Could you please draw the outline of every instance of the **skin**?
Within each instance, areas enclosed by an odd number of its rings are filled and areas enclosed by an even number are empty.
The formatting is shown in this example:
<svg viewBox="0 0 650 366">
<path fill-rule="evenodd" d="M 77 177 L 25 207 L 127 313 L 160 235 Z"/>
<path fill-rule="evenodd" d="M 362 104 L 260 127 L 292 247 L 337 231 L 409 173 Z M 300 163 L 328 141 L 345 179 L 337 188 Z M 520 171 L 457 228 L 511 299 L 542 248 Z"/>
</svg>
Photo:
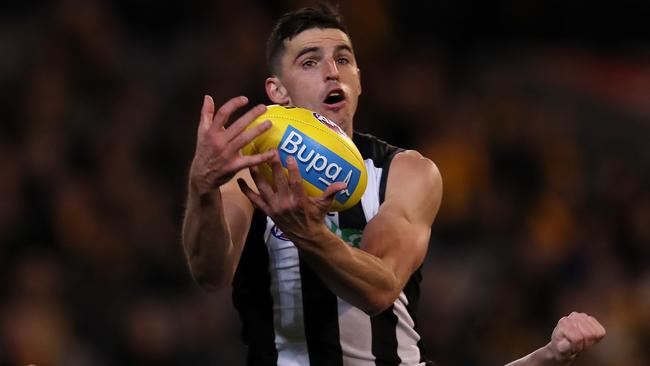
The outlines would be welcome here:
<svg viewBox="0 0 650 366">
<path fill-rule="evenodd" d="M 540 366 L 571 365 L 577 355 L 602 339 L 606 334 L 604 327 L 593 317 L 583 313 L 574 312 L 560 319 L 552 334 L 551 339 L 548 344 L 522 358 L 505 365 L 507 366 Z"/>
<path fill-rule="evenodd" d="M 196 153 L 190 170 L 189 191 L 183 229 L 183 244 L 193 277 L 207 290 L 215 290 L 230 285 L 236 269 L 251 222 L 255 207 L 266 213 L 293 242 L 311 267 L 335 294 L 370 315 L 378 314 L 392 305 L 412 274 L 423 262 L 428 246 L 431 227 L 439 208 L 442 195 L 442 180 L 436 165 L 415 151 L 404 151 L 393 158 L 387 181 L 385 200 L 363 231 L 360 248 L 351 247 L 327 229 L 323 220 L 330 208 L 334 195 L 346 186 L 342 183 L 333 184 L 319 197 L 307 197 L 300 183 L 301 179 L 295 161 L 288 158 L 288 175 L 284 174 L 275 150 L 251 156 L 242 156 L 239 149 L 271 126 L 268 122 L 245 132 L 245 127 L 265 111 L 265 106 L 256 106 L 225 128 L 233 112 L 248 103 L 245 97 L 232 98 L 216 111 L 212 98 L 205 96 L 198 132 Z M 309 108 L 336 122 L 348 135 L 352 137 L 353 119 L 361 91 L 360 74 L 349 37 L 338 29 L 309 29 L 284 42 L 285 51 L 281 59 L 281 72 L 265 80 L 265 88 L 268 96 L 274 103 Z M 273 168 L 274 186 L 263 179 L 256 166 L 263 162 L 269 162 Z M 332 106 L 323 102 L 332 89 L 344 92 L 345 100 Z M 515 365 L 537 365 L 536 360 L 545 358 L 541 355 Z"/>
<path fill-rule="evenodd" d="M 289 41 L 285 41 L 285 52 L 281 59 L 282 69 L 279 76 L 268 77 L 265 83 L 267 94 L 274 103 L 285 105 L 292 105 L 309 109 L 327 117 L 338 124 L 348 135 L 352 137 L 353 119 L 361 92 L 360 71 L 357 66 L 350 40 L 345 33 L 337 29 L 309 29 L 297 35 Z M 331 89 L 340 89 L 345 93 L 346 99 L 340 106 L 332 107 L 322 103 Z"/>
</svg>

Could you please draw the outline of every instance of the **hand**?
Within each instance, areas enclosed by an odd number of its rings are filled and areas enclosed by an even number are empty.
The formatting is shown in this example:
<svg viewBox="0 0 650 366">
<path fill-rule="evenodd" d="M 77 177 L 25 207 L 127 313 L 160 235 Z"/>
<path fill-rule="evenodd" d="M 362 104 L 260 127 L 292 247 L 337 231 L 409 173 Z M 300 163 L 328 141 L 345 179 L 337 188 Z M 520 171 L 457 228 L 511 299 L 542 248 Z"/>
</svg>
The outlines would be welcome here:
<svg viewBox="0 0 650 366">
<path fill-rule="evenodd" d="M 259 194 L 255 193 L 242 179 L 238 180 L 242 192 L 250 199 L 252 203 L 273 219 L 276 225 L 291 239 L 305 239 L 313 237 L 313 234 L 324 227 L 324 217 L 331 207 L 335 195 L 340 191 L 346 188 L 347 184 L 340 182 L 331 184 L 320 197 L 311 197 L 306 194 L 302 185 L 302 179 L 295 159 L 291 156 L 287 157 L 286 161 L 288 172 L 288 181 L 285 175 L 277 152 L 275 152 L 271 164 L 275 189 L 264 178 L 256 167 L 251 168 L 252 177 L 259 190 Z"/>
<path fill-rule="evenodd" d="M 595 343 L 599 341 L 605 336 L 606 332 L 603 326 L 593 317 L 583 313 L 572 312 L 571 314 L 560 319 L 552 334 L 551 341 L 547 346 L 550 350 L 555 360 L 560 363 L 569 363 L 581 352 L 585 350 Z"/>
<path fill-rule="evenodd" d="M 197 145 L 190 173 L 190 182 L 198 190 L 199 194 L 204 194 L 228 182 L 236 173 L 242 169 L 253 166 L 269 160 L 273 157 L 274 152 L 270 151 L 250 156 L 243 156 L 240 151 L 242 147 L 270 128 L 272 123 L 268 120 L 248 130 L 245 129 L 253 120 L 263 114 L 266 110 L 265 105 L 259 105 L 251 109 L 227 128 L 224 127 L 233 112 L 249 103 L 246 97 L 237 97 L 230 100 L 218 109 L 215 115 L 215 104 L 210 96 L 205 96 L 203 103 L 197 137 Z"/>
</svg>

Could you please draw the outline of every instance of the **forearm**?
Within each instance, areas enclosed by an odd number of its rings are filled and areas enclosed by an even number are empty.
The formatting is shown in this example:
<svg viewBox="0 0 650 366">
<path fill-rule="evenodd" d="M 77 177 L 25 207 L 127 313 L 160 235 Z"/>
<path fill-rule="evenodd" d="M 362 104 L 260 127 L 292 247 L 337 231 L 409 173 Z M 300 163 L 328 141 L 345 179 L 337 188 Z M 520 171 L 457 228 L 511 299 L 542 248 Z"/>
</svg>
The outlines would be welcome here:
<svg viewBox="0 0 650 366">
<path fill-rule="evenodd" d="M 554 358 L 553 354 L 548 345 L 546 345 L 527 355 L 506 365 L 507 366 L 563 366 L 570 365 L 571 361 L 565 362 L 558 361 Z"/>
<path fill-rule="evenodd" d="M 234 249 L 228 224 L 225 218 L 223 203 L 220 190 L 217 189 L 207 193 L 200 194 L 197 189 L 190 184 L 182 234 L 184 250 L 193 276 L 202 287 L 212 290 L 228 285 L 232 272 L 232 253 Z"/>
<path fill-rule="evenodd" d="M 401 290 L 394 274 L 388 270 L 381 259 L 362 250 L 350 246 L 325 228 L 316 235 L 306 238 L 292 238 L 304 258 L 324 282 L 335 294 L 356 307 L 371 315 L 377 314 L 392 304 Z"/>
</svg>

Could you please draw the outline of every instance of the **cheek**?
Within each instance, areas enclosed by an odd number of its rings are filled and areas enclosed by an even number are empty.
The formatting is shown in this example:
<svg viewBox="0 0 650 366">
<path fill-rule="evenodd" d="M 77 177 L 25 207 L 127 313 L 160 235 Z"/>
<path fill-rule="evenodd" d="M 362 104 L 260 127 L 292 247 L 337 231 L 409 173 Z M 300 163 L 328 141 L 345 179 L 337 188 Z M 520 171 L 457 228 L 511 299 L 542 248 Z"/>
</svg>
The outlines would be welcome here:
<svg viewBox="0 0 650 366">
<path fill-rule="evenodd" d="M 300 102 L 304 104 L 310 104 L 319 103 L 319 91 L 313 87 L 313 84 L 304 84 L 304 85 L 296 87 L 294 95 L 295 95 L 295 100 Z"/>
<path fill-rule="evenodd" d="M 357 96 L 361 94 L 361 86 L 359 74 L 354 72 L 351 72 L 348 79 L 348 83 L 347 83 L 350 87 L 352 93 Z"/>
<path fill-rule="evenodd" d="M 319 85 L 317 81 L 303 74 L 302 77 L 295 77 L 292 83 L 288 84 L 288 90 L 294 100 L 299 100 L 303 101 L 312 99 L 313 97 L 318 96 L 319 90 L 317 86 Z"/>
</svg>

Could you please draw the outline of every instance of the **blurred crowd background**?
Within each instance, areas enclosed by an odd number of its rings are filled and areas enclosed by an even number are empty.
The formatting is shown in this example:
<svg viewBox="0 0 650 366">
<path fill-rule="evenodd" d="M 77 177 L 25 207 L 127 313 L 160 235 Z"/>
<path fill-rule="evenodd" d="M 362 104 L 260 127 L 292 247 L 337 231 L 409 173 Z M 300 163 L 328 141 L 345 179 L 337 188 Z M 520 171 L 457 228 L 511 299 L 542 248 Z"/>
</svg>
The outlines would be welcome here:
<svg viewBox="0 0 650 366">
<path fill-rule="evenodd" d="M 430 358 L 444 366 L 501 365 L 547 343 L 557 319 L 573 310 L 591 313 L 606 326 L 609 335 L 574 365 L 650 365 L 650 40 L 644 32 L 650 9 L 643 1 L 626 6 L 527 0 L 490 2 L 440 1 L 424 6 L 409 2 L 360 0 L 340 3 L 356 49 L 364 86 L 355 127 L 397 145 L 418 150 L 438 164 L 445 184 L 443 204 L 433 228 L 430 249 L 423 269 L 422 298 L 417 317 Z M 180 232 L 188 169 L 192 158 L 202 95 L 211 94 L 219 105 L 232 96 L 246 95 L 255 103 L 269 103 L 262 90 L 266 72 L 262 48 L 276 17 L 309 1 L 156 1 L 60 0 L 45 2 L 25 1 L 0 4 L 0 365 L 244 365 L 245 350 L 229 290 L 206 294 L 191 280 L 181 247 Z"/>
</svg>

